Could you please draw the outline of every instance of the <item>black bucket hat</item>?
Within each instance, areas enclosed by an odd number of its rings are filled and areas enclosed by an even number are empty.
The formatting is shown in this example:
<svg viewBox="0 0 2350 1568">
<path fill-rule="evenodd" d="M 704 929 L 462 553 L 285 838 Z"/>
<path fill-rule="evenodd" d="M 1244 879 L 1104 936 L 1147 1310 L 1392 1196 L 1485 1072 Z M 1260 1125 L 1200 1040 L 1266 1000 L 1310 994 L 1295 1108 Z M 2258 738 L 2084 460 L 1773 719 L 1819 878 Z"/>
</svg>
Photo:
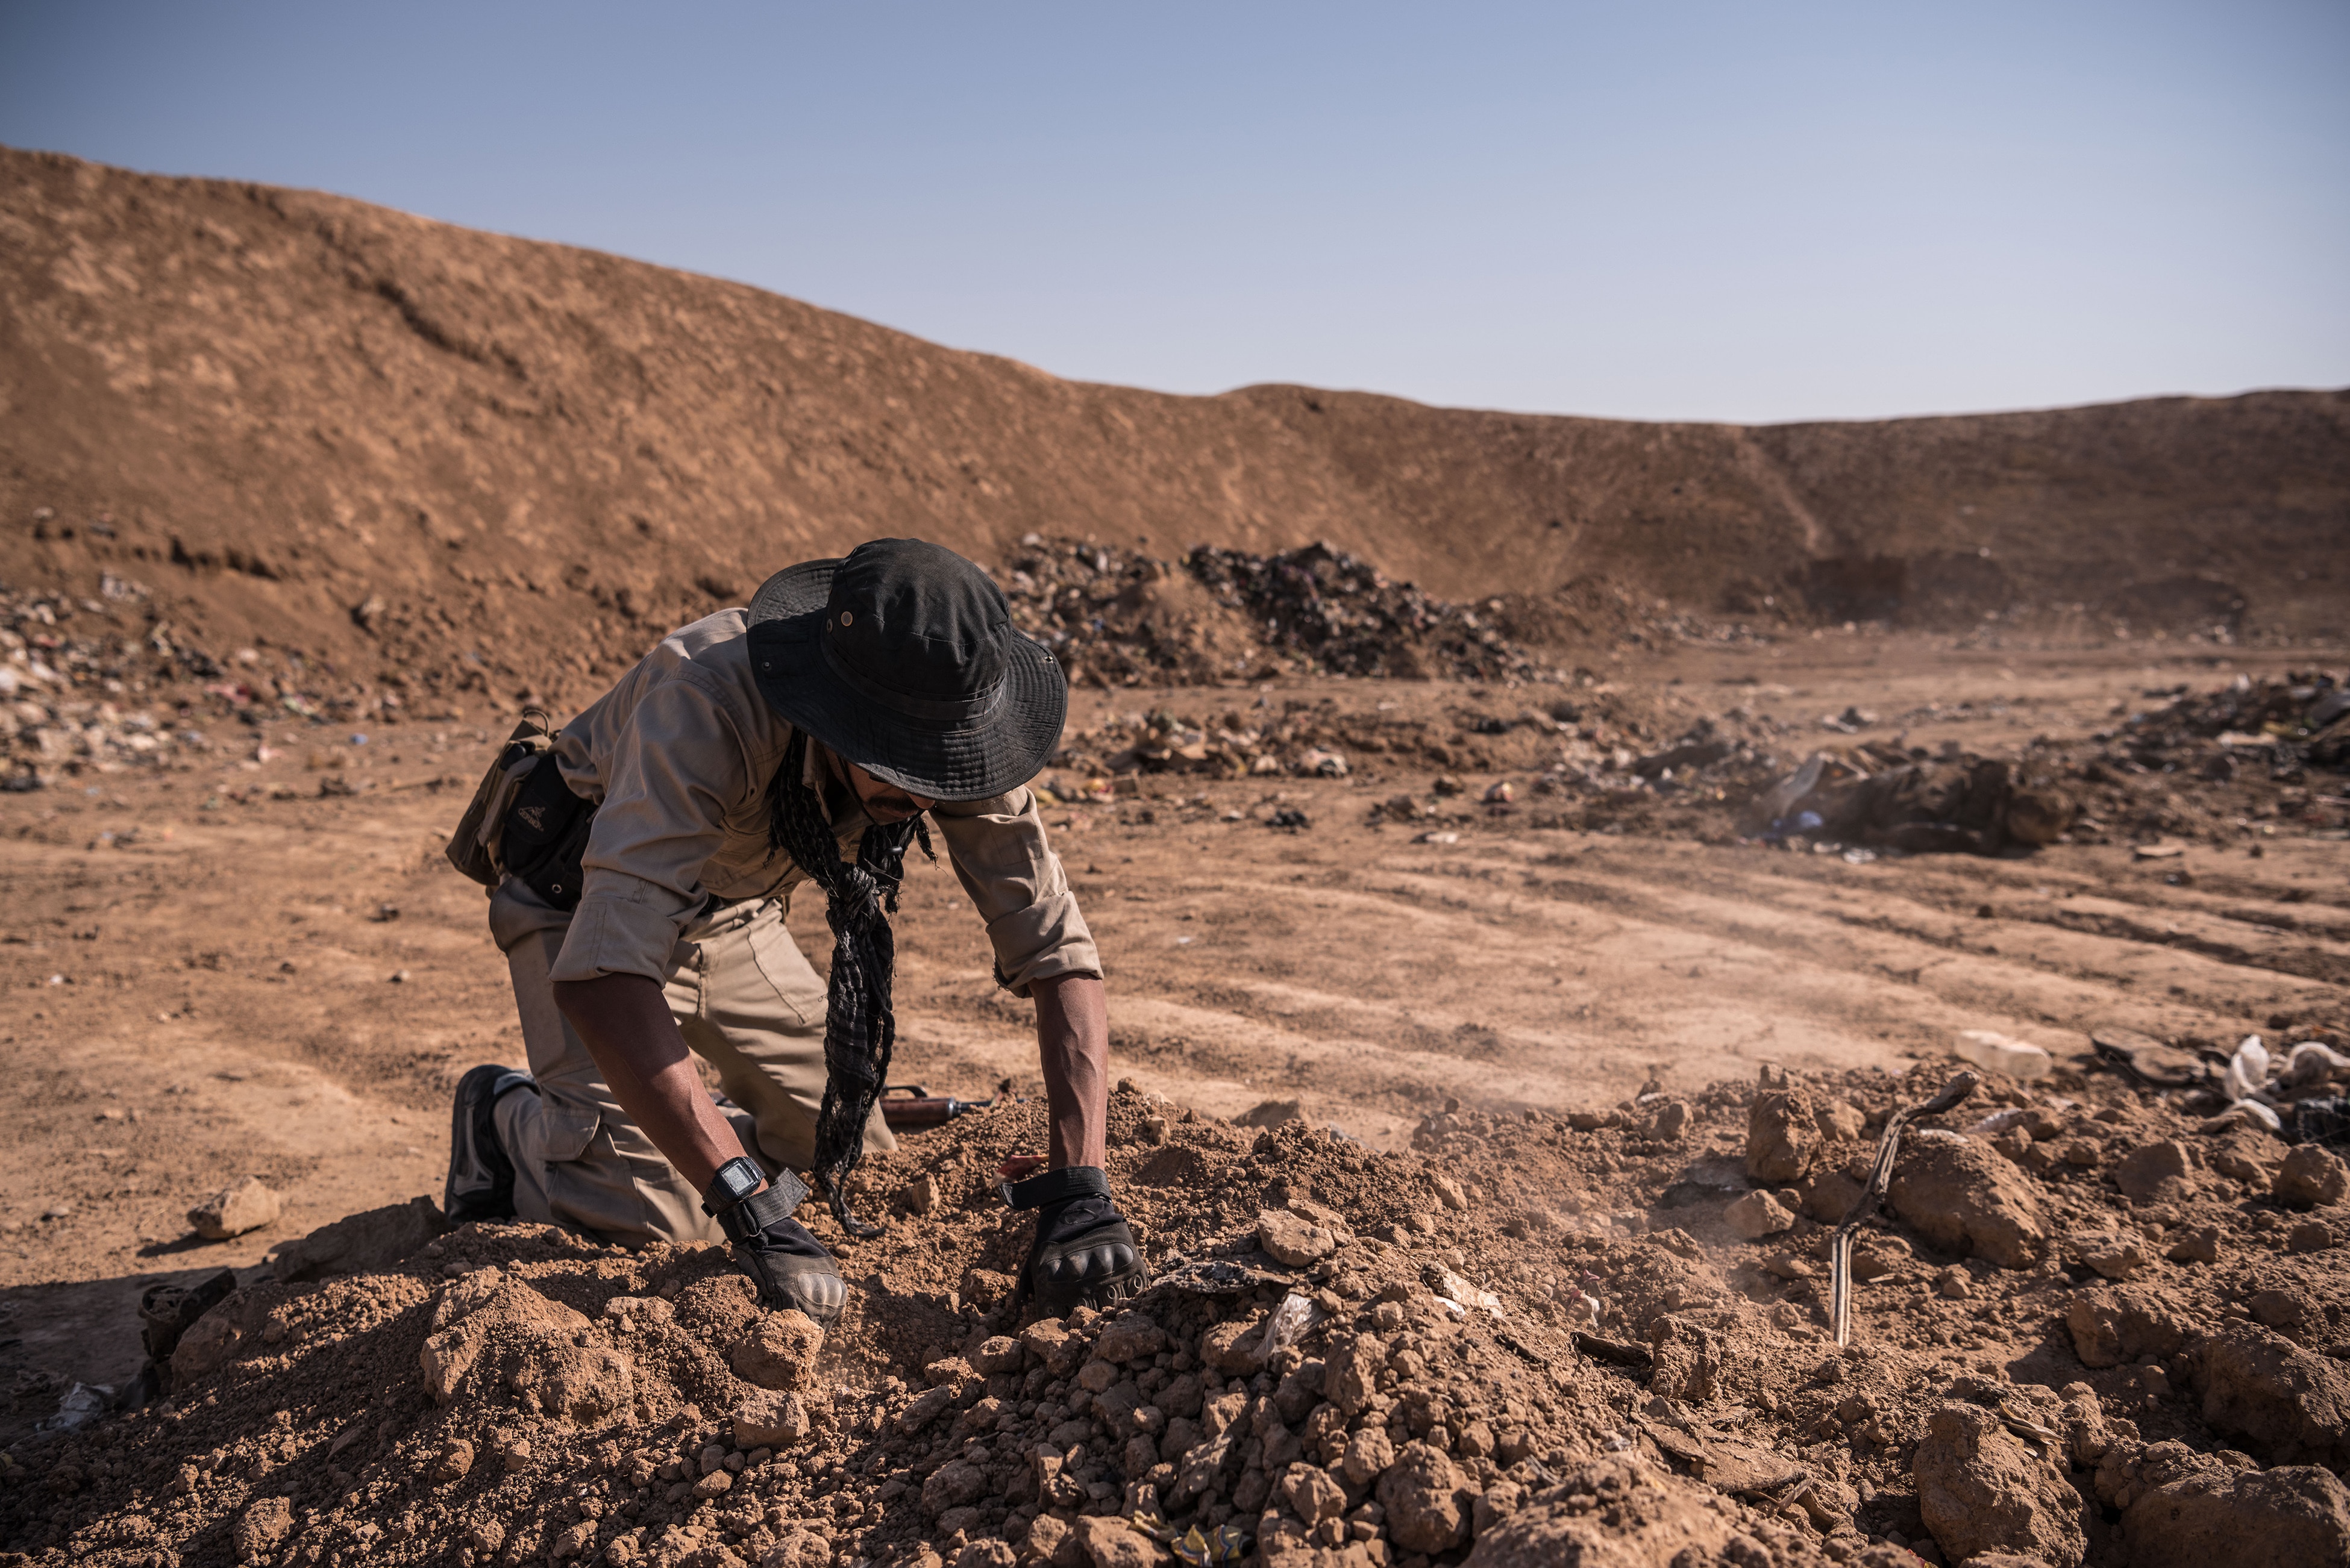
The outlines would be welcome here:
<svg viewBox="0 0 2350 1568">
<path fill-rule="evenodd" d="M 761 587 L 749 607 L 749 649 L 758 687 L 775 712 L 871 775 L 919 796 L 949 801 L 985 800 L 1035 777 L 1058 743 L 1066 711 L 1066 680 L 1053 653 L 1013 628 L 1003 592 L 976 565 L 947 549 L 918 539 L 881 539 L 858 545 L 844 558 L 805 562 L 778 572 Z"/>
</svg>

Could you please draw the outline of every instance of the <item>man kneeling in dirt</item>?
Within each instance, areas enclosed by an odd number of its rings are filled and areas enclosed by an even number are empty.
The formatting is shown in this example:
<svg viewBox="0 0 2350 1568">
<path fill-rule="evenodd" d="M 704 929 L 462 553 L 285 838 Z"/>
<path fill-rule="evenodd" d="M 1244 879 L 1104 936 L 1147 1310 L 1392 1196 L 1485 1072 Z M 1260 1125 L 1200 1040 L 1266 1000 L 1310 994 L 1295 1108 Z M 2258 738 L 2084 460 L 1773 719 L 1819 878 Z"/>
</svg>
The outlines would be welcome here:
<svg viewBox="0 0 2350 1568">
<path fill-rule="evenodd" d="M 1057 744 L 1066 706 L 1066 678 L 1051 653 L 1013 628 L 1001 590 L 968 560 L 920 540 L 879 540 L 778 573 L 744 610 L 724 610 L 671 634 L 556 735 L 528 716 L 451 844 L 451 859 L 493 888 L 490 928 L 509 961 L 531 1072 L 476 1066 L 457 1087 L 446 1208 L 452 1222 L 523 1217 L 627 1245 L 726 1239 L 768 1303 L 831 1323 L 847 1296 L 833 1261 L 792 1215 L 816 1176 L 846 1231 L 867 1234 L 845 1205 L 846 1179 L 866 1149 L 894 1146 L 877 1109 L 894 1041 L 891 910 L 910 845 L 931 850 L 926 814 L 988 929 L 1000 984 L 1034 1000 L 1051 1127 L 1047 1171 L 1004 1189 L 1012 1207 L 1039 1210 L 1021 1290 L 1052 1314 L 1121 1298 L 1141 1284 L 1145 1269 L 1102 1171 L 1107 1101 L 1107 1010 L 1097 952 L 1025 784 Z M 809 880 L 823 893 L 836 943 L 828 986 L 819 981 L 784 925 L 790 893 Z M 689 1052 L 714 1066 L 724 1098 L 705 1091 Z"/>
</svg>

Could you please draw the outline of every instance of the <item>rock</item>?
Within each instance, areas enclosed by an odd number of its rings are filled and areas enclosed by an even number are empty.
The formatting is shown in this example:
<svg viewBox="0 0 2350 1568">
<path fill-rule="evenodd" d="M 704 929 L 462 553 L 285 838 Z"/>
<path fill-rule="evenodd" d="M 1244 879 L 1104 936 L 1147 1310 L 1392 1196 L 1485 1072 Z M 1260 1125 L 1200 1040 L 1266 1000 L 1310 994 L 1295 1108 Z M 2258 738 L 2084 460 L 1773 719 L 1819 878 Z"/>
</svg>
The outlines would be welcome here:
<svg viewBox="0 0 2350 1568">
<path fill-rule="evenodd" d="M 236 1313 L 231 1310 L 237 1298 L 234 1298 L 203 1315 L 182 1334 L 171 1357 L 172 1386 L 179 1389 L 219 1367 L 234 1355 L 246 1332 Z"/>
<path fill-rule="evenodd" d="M 1471 1528 L 1473 1536 L 1482 1538 L 1519 1509 L 1524 1501 L 1524 1490 L 1514 1483 L 1504 1480 L 1496 1483 L 1472 1500 Z"/>
<path fill-rule="evenodd" d="M 963 1356 L 948 1356 L 928 1363 L 923 1369 L 924 1376 L 933 1387 L 947 1387 L 957 1406 L 966 1405 L 978 1397 L 984 1388 L 985 1379 Z M 1097 1363 L 1086 1368 L 1086 1386 L 1090 1392 L 1099 1393 L 1117 1378 L 1116 1369 Z M 1101 1368 L 1098 1374 L 1095 1373 L 1094 1366 Z"/>
<path fill-rule="evenodd" d="M 2106 1280 L 2123 1281 L 2148 1266 L 2153 1260 L 2136 1238 L 2108 1235 L 2088 1238 L 2081 1243 L 2079 1250 L 2081 1262 Z"/>
<path fill-rule="evenodd" d="M 2213 1467 L 2151 1489 L 2130 1503 L 2120 1522 L 2131 1568 L 2213 1568 L 2219 1564 L 2316 1564 L 2350 1563 L 2350 1492 L 2330 1471 L 2312 1466 L 2293 1466 L 2262 1471 L 2233 1471 Z"/>
<path fill-rule="evenodd" d="M 2059 1469 L 2009 1433 L 1997 1414 L 1971 1404 L 1946 1404 L 1930 1416 L 1912 1464 L 1920 1513 L 1929 1530 L 1952 1562 L 1974 1559 L 1980 1553 L 2002 1552 L 2037 1558 L 2055 1568 L 2077 1568 L 2088 1546 L 2080 1518 L 2083 1502 Z"/>
<path fill-rule="evenodd" d="M 1685 1101 L 1672 1100 L 1658 1109 L 1652 1129 L 1655 1137 L 1669 1140 L 1681 1138 L 1694 1115 L 1691 1106 Z"/>
<path fill-rule="evenodd" d="M 926 1215 L 937 1210 L 941 1201 L 941 1190 L 935 1176 L 926 1173 L 908 1184 L 899 1193 L 900 1200 L 909 1212 L 917 1215 Z"/>
<path fill-rule="evenodd" d="M 1022 1369 L 1025 1353 L 1019 1341 L 1006 1335 L 996 1335 L 984 1340 L 972 1356 L 972 1364 L 981 1373 L 990 1375 L 1015 1373 Z"/>
<path fill-rule="evenodd" d="M 1074 1533 L 1091 1568 L 1151 1568 L 1162 1559 L 1158 1544 L 1134 1530 L 1125 1518 L 1089 1516 L 1074 1521 Z"/>
<path fill-rule="evenodd" d="M 1474 1494 L 1448 1455 L 1423 1441 L 1408 1442 L 1378 1481 L 1377 1497 L 1386 1512 L 1390 1539 L 1406 1552 L 1433 1553 L 1450 1550 L 1465 1539 L 1469 1521 L 1469 1499 Z"/>
<path fill-rule="evenodd" d="M 2220 1256 L 2219 1240 L 2220 1232 L 2216 1226 L 2207 1226 L 2183 1227 L 2174 1233 L 2173 1241 L 2164 1255 L 2169 1262 L 2183 1263 L 2193 1262 L 2208 1264 L 2216 1263 Z"/>
<path fill-rule="evenodd" d="M 2085 1366 L 2103 1368 L 2175 1354 L 2185 1341 L 2186 1328 L 2165 1303 L 2147 1290 L 2091 1288 L 2075 1293 L 2067 1309 L 2066 1322 L 2076 1353 Z"/>
<path fill-rule="evenodd" d="M 1024 1545 L 1029 1561 L 1053 1564 L 1055 1568 L 1078 1568 L 1083 1553 L 1076 1534 L 1067 1521 L 1049 1514 L 1043 1514 L 1031 1521 Z"/>
<path fill-rule="evenodd" d="M 1305 1463 L 1292 1463 L 1284 1473 L 1280 1486 L 1281 1495 L 1295 1514 L 1310 1526 L 1342 1514 L 1347 1506 L 1345 1490 L 1325 1468 Z"/>
<path fill-rule="evenodd" d="M 747 1452 L 757 1449 L 784 1449 L 805 1438 L 811 1426 L 810 1416 L 795 1393 L 785 1392 L 753 1396 L 738 1403 L 733 1414 L 733 1446 Z"/>
<path fill-rule="evenodd" d="M 1983 1068 L 2023 1081 L 2043 1076 L 2053 1069 L 2053 1059 L 2046 1048 L 1994 1031 L 1970 1030 L 1958 1032 L 1951 1049 L 1960 1058 Z"/>
<path fill-rule="evenodd" d="M 1437 1174 L 1431 1178 L 1431 1184 L 1444 1208 L 1455 1211 L 1464 1211 L 1469 1204 L 1463 1189 L 1456 1180 L 1448 1175 Z"/>
<path fill-rule="evenodd" d="M 988 1475 L 984 1468 L 962 1459 L 954 1459 L 941 1467 L 923 1481 L 920 1492 L 920 1506 L 925 1516 L 935 1519 L 949 1509 L 971 1504 L 985 1494 L 988 1489 Z"/>
<path fill-rule="evenodd" d="M 2271 1189 L 2277 1199 L 2298 1208 L 2336 1205 L 2350 1194 L 2350 1168 L 2339 1156 L 2318 1145 L 2305 1144 L 2293 1147 L 2286 1155 Z"/>
<path fill-rule="evenodd" d="M 2116 1163 L 2113 1174 L 2118 1189 L 2133 1203 L 2141 1205 L 2177 1201 L 2188 1195 L 2192 1184 L 2193 1165 L 2189 1147 L 2178 1140 L 2166 1140 L 2136 1147 Z"/>
<path fill-rule="evenodd" d="M 2308 1352 L 2266 1328 L 2241 1320 L 2223 1324 L 2197 1355 L 2196 1380 L 2201 1389 L 2203 1418 L 2213 1429 L 2249 1438 L 2254 1452 L 2272 1462 L 2311 1461 L 2338 1467 L 2350 1460 L 2350 1370 L 2331 1358 Z"/>
<path fill-rule="evenodd" d="M 918 1397 L 898 1417 L 897 1427 L 900 1432 L 910 1436 L 920 1431 L 953 1404 L 952 1389 L 945 1387 L 932 1387 Z"/>
<path fill-rule="evenodd" d="M 1770 1192 L 1758 1190 L 1749 1193 L 1728 1205 L 1724 1211 L 1724 1220 L 1735 1233 L 1747 1241 L 1756 1241 L 1784 1232 L 1794 1225 L 1796 1217 Z"/>
<path fill-rule="evenodd" d="M 832 1568 L 835 1552 L 829 1540 L 804 1528 L 793 1527 L 760 1559 L 761 1568 Z M 941 1563 L 935 1555 L 928 1555 L 927 1562 L 934 1568 Z M 910 1561 L 910 1568 L 923 1562 L 924 1558 L 920 1554 Z M 1060 1568 L 1077 1568 L 1074 1563 Z M 709 1568 L 723 1568 L 712 1563 Z"/>
<path fill-rule="evenodd" d="M 427 1197 L 417 1197 L 405 1203 L 364 1211 L 332 1222 L 282 1248 L 273 1260 L 273 1273 L 281 1283 L 349 1274 L 387 1272 L 450 1229 L 437 1206 Z"/>
<path fill-rule="evenodd" d="M 283 1206 L 278 1194 L 256 1178 L 250 1175 L 187 1210 L 188 1222 L 206 1240 L 226 1240 L 272 1224 L 279 1216 Z"/>
<path fill-rule="evenodd" d="M 1394 1462 L 1395 1451 L 1386 1429 L 1373 1426 L 1367 1426 L 1348 1438 L 1343 1458 L 1343 1469 L 1349 1481 L 1358 1486 L 1368 1485 Z"/>
<path fill-rule="evenodd" d="M 1277 1261 L 1289 1267 L 1304 1267 L 1330 1255 L 1337 1244 L 1332 1232 L 1285 1209 L 1259 1211 L 1257 1228 L 1258 1245 Z"/>
<path fill-rule="evenodd" d="M 1326 1356 L 1324 1397 L 1349 1417 L 1359 1414 L 1377 1393 L 1378 1379 L 1387 1364 L 1386 1347 L 1372 1335 L 1358 1335 Z"/>
<path fill-rule="evenodd" d="M 1823 1145 L 1815 1108 L 1808 1094 L 1799 1087 L 1759 1092 L 1749 1112 L 1745 1163 L 1748 1177 L 1760 1182 L 1797 1182 L 1808 1173 Z"/>
<path fill-rule="evenodd" d="M 967 1543 L 955 1559 L 955 1568 L 1014 1568 L 1018 1560 L 1016 1552 L 1008 1543 L 998 1540 L 981 1540 Z"/>
<path fill-rule="evenodd" d="M 1041 1319 L 1024 1327 L 1017 1337 L 1027 1354 L 1044 1364 L 1054 1376 L 1063 1376 L 1072 1371 L 1086 1349 L 1084 1343 L 1072 1336 L 1058 1319 Z"/>
<path fill-rule="evenodd" d="M 1815 1124 L 1823 1138 L 1829 1141 L 1857 1140 L 1864 1135 L 1866 1124 L 1865 1116 L 1856 1108 L 1844 1101 L 1828 1101 L 1815 1106 Z"/>
<path fill-rule="evenodd" d="M 1122 1313 L 1100 1333 L 1092 1353 L 1100 1360 L 1116 1363 L 1128 1363 L 1155 1357 L 1167 1348 L 1167 1335 L 1156 1321 L 1141 1312 L 1129 1311 Z"/>
<path fill-rule="evenodd" d="M 2230 1120 L 2223 1131 L 2204 1145 L 2205 1160 L 2210 1168 L 2256 1192 L 2267 1192 L 2282 1165 L 2285 1150 L 2273 1135 Z"/>
<path fill-rule="evenodd" d="M 462 1480 L 469 1473 L 475 1458 L 475 1446 L 466 1439 L 457 1438 L 446 1444 L 436 1459 L 432 1472 L 433 1480 L 443 1483 Z"/>
<path fill-rule="evenodd" d="M 2284 1250 L 2288 1254 L 2300 1255 L 2326 1251 L 2335 1245 L 2335 1238 L 2330 1227 L 2317 1220 L 2306 1220 L 2293 1226 L 2287 1234 Z"/>
<path fill-rule="evenodd" d="M 1266 1362 L 1262 1323 L 1244 1320 L 1235 1320 L 1210 1326 L 1202 1334 L 1200 1355 L 1204 1364 L 1229 1376 L 1252 1376 L 1263 1370 Z"/>
<path fill-rule="evenodd" d="M 240 1562 L 262 1561 L 271 1556 L 290 1533 L 294 1523 L 290 1501 L 285 1497 L 264 1497 L 252 1503 L 239 1519 L 234 1531 L 235 1552 Z"/>
<path fill-rule="evenodd" d="M 1898 1216 L 1940 1251 L 1960 1256 L 1982 1256 L 2006 1269 L 2027 1268 L 2044 1252 L 2048 1237 L 2032 1179 L 1982 1142 L 1928 1128 L 1905 1139 L 1888 1192 L 1889 1203 Z"/>
<path fill-rule="evenodd" d="M 729 1365 L 738 1377 L 764 1388 L 781 1390 L 805 1386 L 823 1343 L 823 1329 L 797 1311 L 788 1310 L 763 1314 L 729 1354 Z"/>
<path fill-rule="evenodd" d="M 1616 1456 L 1581 1465 L 1480 1535 L 1463 1568 L 1693 1568 L 1697 1565 L 1734 1564 L 1746 1568 L 1799 1558 L 1777 1556 L 1750 1537 L 1733 1534 L 1710 1490 L 1650 1469 L 1631 1458 Z M 1875 1568 L 1873 1558 L 1856 1560 Z"/>
</svg>

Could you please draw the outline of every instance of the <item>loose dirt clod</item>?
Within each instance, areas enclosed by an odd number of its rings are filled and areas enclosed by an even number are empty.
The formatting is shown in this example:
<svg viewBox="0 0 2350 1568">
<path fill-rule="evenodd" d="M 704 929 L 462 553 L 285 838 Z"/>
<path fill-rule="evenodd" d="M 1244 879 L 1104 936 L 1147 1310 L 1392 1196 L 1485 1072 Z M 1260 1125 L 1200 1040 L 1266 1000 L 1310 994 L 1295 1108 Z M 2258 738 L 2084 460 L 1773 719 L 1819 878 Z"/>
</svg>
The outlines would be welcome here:
<svg viewBox="0 0 2350 1568">
<path fill-rule="evenodd" d="M 225 1240 L 272 1224 L 279 1216 L 282 1205 L 279 1195 L 255 1177 L 250 1176 L 188 1210 L 188 1221 L 206 1240 Z"/>
</svg>

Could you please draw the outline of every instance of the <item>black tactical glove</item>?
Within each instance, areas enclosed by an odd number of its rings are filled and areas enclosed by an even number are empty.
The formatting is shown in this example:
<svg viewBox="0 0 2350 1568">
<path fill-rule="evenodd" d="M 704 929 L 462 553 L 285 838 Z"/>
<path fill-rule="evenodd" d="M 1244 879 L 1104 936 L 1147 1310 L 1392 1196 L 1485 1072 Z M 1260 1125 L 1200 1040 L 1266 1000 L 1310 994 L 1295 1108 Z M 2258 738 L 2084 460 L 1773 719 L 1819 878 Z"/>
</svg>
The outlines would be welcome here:
<svg viewBox="0 0 2350 1568">
<path fill-rule="evenodd" d="M 1015 1299 L 1033 1299 L 1044 1316 L 1063 1317 L 1080 1304 L 1099 1309 L 1133 1295 L 1148 1282 L 1148 1270 L 1131 1231 L 1112 1202 L 1105 1173 L 1097 1167 L 1069 1167 L 1000 1188 L 1010 1208 L 1037 1210 L 1036 1231 Z"/>
<path fill-rule="evenodd" d="M 809 1188 L 788 1171 L 768 1179 L 754 1160 L 739 1157 L 721 1168 L 703 1199 L 703 1210 L 716 1218 L 730 1241 L 736 1261 L 757 1285 L 762 1302 L 773 1310 L 797 1310 L 822 1326 L 829 1327 L 838 1317 L 847 1301 L 847 1287 L 833 1261 L 815 1238 L 791 1217 Z M 752 1191 L 763 1181 L 769 1182 L 764 1190 Z"/>
</svg>

